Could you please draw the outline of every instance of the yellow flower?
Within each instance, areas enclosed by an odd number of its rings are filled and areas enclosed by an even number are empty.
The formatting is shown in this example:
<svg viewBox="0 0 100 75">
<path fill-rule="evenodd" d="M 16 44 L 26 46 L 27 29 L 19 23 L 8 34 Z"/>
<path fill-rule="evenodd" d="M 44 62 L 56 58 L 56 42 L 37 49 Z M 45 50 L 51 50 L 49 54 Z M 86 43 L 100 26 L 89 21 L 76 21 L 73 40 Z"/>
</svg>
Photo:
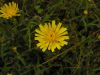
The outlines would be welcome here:
<svg viewBox="0 0 100 75">
<path fill-rule="evenodd" d="M 45 25 L 40 24 L 39 27 L 40 28 L 35 30 L 36 32 L 35 36 L 35 40 L 39 41 L 38 42 L 37 47 L 41 47 L 39 48 L 42 49 L 43 52 L 47 50 L 47 49 L 52 51 L 53 52 L 54 52 L 56 48 L 60 50 L 62 46 L 67 45 L 68 45 L 67 39 L 68 41 L 69 38 L 67 28 L 63 27 L 62 28 L 62 23 L 59 22 L 57 25 L 55 22 L 55 20 L 53 20 L 52 23 L 45 23 Z"/>
<path fill-rule="evenodd" d="M 4 4 L 1 8 L 0 6 L 0 14 L 1 12 L 0 17 L 2 17 L 8 19 L 13 17 L 14 16 L 20 16 L 20 14 L 18 14 L 19 12 L 18 4 L 17 4 L 13 2 L 9 2 L 8 4 Z"/>
<path fill-rule="evenodd" d="M 100 40 L 100 34 L 98 34 L 96 35 L 98 40 Z"/>
<path fill-rule="evenodd" d="M 86 15 L 88 15 L 88 10 L 84 10 L 83 13 Z"/>
<path fill-rule="evenodd" d="M 93 0 L 88 0 L 90 2 Z"/>
<path fill-rule="evenodd" d="M 17 53 L 17 47 L 12 47 L 12 51 L 16 53 Z"/>
<path fill-rule="evenodd" d="M 8 73 L 6 74 L 8 75 L 12 75 L 14 74 Z"/>
</svg>

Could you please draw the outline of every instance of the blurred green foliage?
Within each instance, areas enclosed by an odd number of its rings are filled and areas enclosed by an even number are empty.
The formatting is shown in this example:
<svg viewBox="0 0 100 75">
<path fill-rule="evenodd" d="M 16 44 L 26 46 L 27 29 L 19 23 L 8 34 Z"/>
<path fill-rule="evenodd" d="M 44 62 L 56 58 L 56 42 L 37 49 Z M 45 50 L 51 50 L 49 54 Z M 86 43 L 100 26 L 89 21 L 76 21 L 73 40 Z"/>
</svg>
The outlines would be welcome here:
<svg viewBox="0 0 100 75">
<path fill-rule="evenodd" d="M 7 3 L 13 1 L 17 3 L 18 3 L 21 15 L 22 16 L 16 17 L 11 18 L 13 19 L 5 20 L 7 19 L 0 18 L 0 75 L 7 75 L 7 73 L 11 73 L 13 75 L 100 75 L 100 39 L 97 38 L 100 33 L 100 1 L 98 0 L 0 0 L 0 6 L 1 6 L 5 3 Z M 69 34 L 70 38 L 68 46 L 64 46 L 60 51 L 57 51 L 53 53 L 51 51 L 47 51 L 43 53 L 40 49 L 36 47 L 36 41 L 34 41 L 34 33 L 35 28 L 37 28 L 40 23 L 48 22 L 52 20 L 61 21 L 65 27 L 68 27 Z M 89 13 L 85 14 L 84 15 L 84 11 L 85 10 Z"/>
</svg>

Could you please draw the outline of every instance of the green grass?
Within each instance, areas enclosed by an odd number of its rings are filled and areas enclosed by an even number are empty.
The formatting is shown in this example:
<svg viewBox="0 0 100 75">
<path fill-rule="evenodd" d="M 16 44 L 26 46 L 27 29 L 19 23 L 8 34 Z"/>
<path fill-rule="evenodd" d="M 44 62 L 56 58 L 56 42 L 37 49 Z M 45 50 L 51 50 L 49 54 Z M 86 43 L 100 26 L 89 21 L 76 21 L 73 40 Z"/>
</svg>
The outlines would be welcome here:
<svg viewBox="0 0 100 75">
<path fill-rule="evenodd" d="M 100 38 L 98 38 L 98 35 L 100 35 L 100 1 L 98 0 L 90 0 L 92 1 L 86 0 L 0 0 L 0 6 L 11 1 L 16 1 L 14 2 L 18 3 L 21 15 L 22 16 L 17 17 L 13 17 L 13 18 L 8 20 L 1 18 L 0 19 L 0 75 L 7 75 L 7 73 L 12 73 L 12 75 L 100 75 L 100 64 L 99 66 L 100 60 Z M 36 46 L 36 42 L 34 39 L 34 35 L 35 31 L 34 31 L 38 26 L 41 23 L 50 22 L 51 20 L 55 20 L 58 22 L 62 22 L 65 27 L 68 27 L 69 37 L 70 35 L 69 45 L 63 47 L 60 51 L 56 51 L 53 53 L 50 51 L 43 52 L 38 48 Z M 84 14 L 84 10 L 88 10 L 88 14 Z M 14 49 L 15 48 L 18 50 L 14 51 Z"/>
</svg>

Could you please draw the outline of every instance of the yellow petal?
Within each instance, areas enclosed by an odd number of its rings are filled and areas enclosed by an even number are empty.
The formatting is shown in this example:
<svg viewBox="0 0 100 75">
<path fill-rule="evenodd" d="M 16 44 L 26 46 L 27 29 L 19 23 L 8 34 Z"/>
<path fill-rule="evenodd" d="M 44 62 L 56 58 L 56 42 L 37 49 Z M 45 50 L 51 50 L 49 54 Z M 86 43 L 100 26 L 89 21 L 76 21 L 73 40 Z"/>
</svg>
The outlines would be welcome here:
<svg viewBox="0 0 100 75">
<path fill-rule="evenodd" d="M 58 34 L 61 34 L 67 30 L 67 28 L 61 27 L 63 28 L 59 29 Z"/>
<path fill-rule="evenodd" d="M 43 43 L 42 44 L 40 47 L 42 50 L 43 51 L 45 51 L 47 49 L 48 45 L 49 44 L 45 42 Z"/>
<path fill-rule="evenodd" d="M 42 50 L 44 53 L 48 47 L 49 43 L 46 43 Z"/>
<path fill-rule="evenodd" d="M 51 47 L 51 51 L 54 52 L 56 48 L 56 44 L 55 46 L 56 43 L 52 43 Z"/>
<path fill-rule="evenodd" d="M 62 34 L 58 34 L 58 37 L 60 37 L 68 34 L 68 31 L 63 32 Z"/>
<path fill-rule="evenodd" d="M 45 52 L 47 48 L 43 48 L 42 51 Z"/>
<path fill-rule="evenodd" d="M 69 38 L 69 36 L 62 36 L 58 38 L 58 41 L 68 40 Z"/>
<path fill-rule="evenodd" d="M 67 41 L 64 41 L 60 42 L 60 44 L 61 46 L 68 45 L 68 42 Z"/>
<path fill-rule="evenodd" d="M 1 13 L 4 13 L 4 11 L 0 10 Z"/>
<path fill-rule="evenodd" d="M 4 5 L 4 9 L 8 9 L 9 6 L 6 4 Z"/>
<path fill-rule="evenodd" d="M 37 32 L 39 34 L 43 35 L 43 33 L 38 29 L 36 29 L 35 32 Z"/>
<path fill-rule="evenodd" d="M 12 3 L 9 3 L 9 8 L 12 8 Z"/>
<path fill-rule="evenodd" d="M 36 38 L 38 36 L 39 37 L 44 35 L 39 34 L 35 34 Z"/>
<path fill-rule="evenodd" d="M 40 23 L 39 27 L 42 32 L 44 29 L 43 25 L 41 24 Z"/>
<path fill-rule="evenodd" d="M 1 14 L 0 13 L 0 17 L 3 17 L 5 15 Z"/>
<path fill-rule="evenodd" d="M 38 42 L 37 47 L 39 47 L 43 44 L 39 43 Z"/>
<path fill-rule="evenodd" d="M 16 6 L 16 3 L 12 2 L 12 5 L 15 6 Z"/>
<path fill-rule="evenodd" d="M 49 43 L 48 48 L 49 51 L 51 48 L 52 43 Z"/>
<path fill-rule="evenodd" d="M 52 21 L 52 27 L 54 31 L 56 27 L 55 20 Z"/>
<path fill-rule="evenodd" d="M 52 47 L 51 51 L 54 52 L 55 51 Z"/>
<path fill-rule="evenodd" d="M 44 28 L 48 29 L 48 24 L 46 22 L 44 25 Z"/>
<path fill-rule="evenodd" d="M 55 32 L 58 32 L 62 24 L 63 23 L 59 23 L 57 27 L 56 28 Z"/>
<path fill-rule="evenodd" d="M 52 30 L 51 25 L 52 24 L 48 23 L 48 30 Z"/>
<path fill-rule="evenodd" d="M 60 51 L 61 47 L 59 43 L 56 43 L 55 45 Z"/>
</svg>

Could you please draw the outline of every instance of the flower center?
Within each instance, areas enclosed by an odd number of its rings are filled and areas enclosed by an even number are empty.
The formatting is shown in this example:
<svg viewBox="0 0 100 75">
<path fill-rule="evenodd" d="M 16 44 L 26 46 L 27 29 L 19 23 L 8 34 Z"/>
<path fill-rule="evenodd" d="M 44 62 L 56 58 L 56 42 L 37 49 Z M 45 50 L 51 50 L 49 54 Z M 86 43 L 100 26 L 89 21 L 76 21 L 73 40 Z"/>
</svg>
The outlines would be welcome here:
<svg viewBox="0 0 100 75">
<path fill-rule="evenodd" d="M 7 15 L 11 16 L 16 14 L 15 10 L 16 11 L 17 10 L 10 9 L 7 11 Z"/>
<path fill-rule="evenodd" d="M 56 38 L 56 37 L 54 32 L 50 32 L 52 33 L 49 33 L 47 37 L 48 37 L 49 42 L 53 42 L 52 43 L 57 41 Z"/>
</svg>

